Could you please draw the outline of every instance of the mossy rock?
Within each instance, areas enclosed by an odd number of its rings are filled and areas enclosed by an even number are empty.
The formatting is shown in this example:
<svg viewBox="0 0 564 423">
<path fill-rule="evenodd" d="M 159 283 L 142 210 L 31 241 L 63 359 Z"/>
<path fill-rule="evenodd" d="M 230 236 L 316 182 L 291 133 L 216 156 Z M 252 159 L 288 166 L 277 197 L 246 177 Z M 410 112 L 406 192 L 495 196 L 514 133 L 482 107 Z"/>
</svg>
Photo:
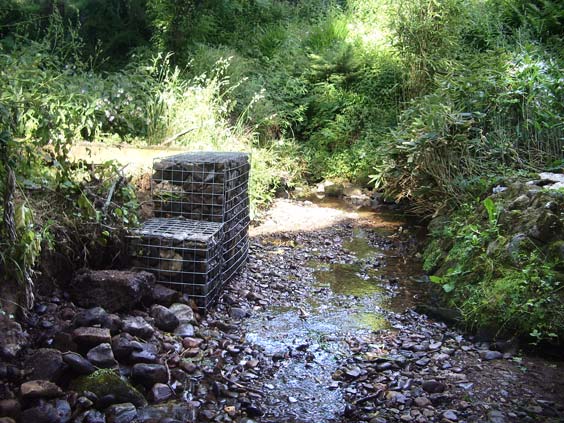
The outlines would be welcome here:
<svg viewBox="0 0 564 423">
<path fill-rule="evenodd" d="M 108 369 L 100 369 L 89 375 L 80 377 L 71 382 L 70 389 L 79 392 L 89 391 L 95 393 L 99 398 L 111 394 L 116 397 L 117 402 L 124 403 L 129 402 L 138 407 L 146 405 L 147 401 L 141 393 L 113 371 Z"/>
<path fill-rule="evenodd" d="M 564 240 L 559 240 L 550 244 L 548 248 L 548 254 L 550 259 L 556 262 L 556 267 L 560 269 L 564 269 Z"/>
</svg>

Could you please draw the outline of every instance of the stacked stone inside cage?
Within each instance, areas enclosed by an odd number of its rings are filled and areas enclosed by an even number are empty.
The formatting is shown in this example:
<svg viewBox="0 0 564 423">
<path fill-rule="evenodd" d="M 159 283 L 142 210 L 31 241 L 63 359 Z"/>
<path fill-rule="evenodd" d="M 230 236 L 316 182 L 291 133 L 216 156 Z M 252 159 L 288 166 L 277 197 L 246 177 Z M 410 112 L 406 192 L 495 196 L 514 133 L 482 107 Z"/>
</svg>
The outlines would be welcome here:
<svg viewBox="0 0 564 423">
<path fill-rule="evenodd" d="M 189 220 L 180 218 L 153 218 L 144 223 L 142 227 L 134 231 L 131 244 L 131 254 L 133 258 L 133 265 L 137 268 L 150 271 L 154 273 L 158 282 L 170 286 L 188 294 L 200 308 L 207 309 L 219 296 L 222 283 L 223 253 L 222 248 L 223 232 L 221 223 Z"/>
<path fill-rule="evenodd" d="M 250 169 L 249 156 L 245 153 L 196 152 L 155 159 L 153 165 L 153 197 L 155 218 L 149 221 L 134 234 L 133 246 L 144 243 L 145 247 L 138 250 L 145 252 L 143 266 L 138 266 L 154 272 L 160 282 L 170 285 L 192 296 L 201 308 L 207 308 L 218 296 L 224 283 L 230 280 L 245 263 L 249 251 L 248 229 L 250 221 L 249 214 L 248 181 Z M 178 231 L 183 234 L 187 231 L 193 234 L 192 238 L 187 238 L 180 242 L 189 242 L 185 246 L 178 244 Z M 216 233 L 209 233 L 210 228 L 206 223 L 215 224 Z M 139 261 L 139 253 L 133 251 L 133 256 Z M 179 268 L 186 271 L 172 271 Z M 220 271 L 219 277 L 216 272 L 218 267 Z M 174 264 L 174 269 L 166 269 Z M 195 244 L 196 240 L 201 241 L 199 245 Z M 185 263 L 192 260 L 193 264 Z"/>
</svg>

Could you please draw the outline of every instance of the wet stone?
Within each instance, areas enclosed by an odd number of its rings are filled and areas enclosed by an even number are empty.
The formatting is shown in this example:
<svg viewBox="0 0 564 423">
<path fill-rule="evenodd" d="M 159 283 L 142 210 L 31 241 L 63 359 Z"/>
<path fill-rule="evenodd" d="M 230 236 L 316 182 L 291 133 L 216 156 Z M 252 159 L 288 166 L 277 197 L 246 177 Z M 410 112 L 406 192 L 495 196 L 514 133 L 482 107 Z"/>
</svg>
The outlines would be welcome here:
<svg viewBox="0 0 564 423">
<path fill-rule="evenodd" d="M 487 350 L 483 351 L 479 352 L 481 358 L 488 361 L 491 360 L 503 359 L 503 354 L 498 351 L 494 351 Z"/>
<path fill-rule="evenodd" d="M 129 358 L 131 362 L 136 363 L 153 363 L 158 360 L 157 347 L 154 345 L 149 343 L 135 342 L 134 346 L 136 347 L 131 353 Z"/>
<path fill-rule="evenodd" d="M 160 329 L 164 331 L 171 332 L 179 325 L 179 320 L 174 313 L 165 307 L 160 305 L 156 305 L 151 308 L 151 315 L 155 320 L 155 326 Z"/>
<path fill-rule="evenodd" d="M 106 411 L 106 415 L 107 423 L 130 423 L 134 421 L 137 417 L 137 412 L 136 408 L 133 404 L 129 403 L 124 403 L 122 404 L 115 404 L 110 406 Z"/>
<path fill-rule="evenodd" d="M 106 418 L 104 414 L 101 411 L 97 410 L 89 410 L 84 414 L 83 423 L 106 423 Z"/>
<path fill-rule="evenodd" d="M 445 391 L 446 387 L 443 383 L 435 381 L 436 380 L 431 380 L 423 382 L 422 386 L 423 390 L 429 393 L 441 393 Z"/>
<path fill-rule="evenodd" d="M 111 368 L 117 366 L 117 362 L 114 357 L 111 345 L 108 343 L 103 343 L 88 351 L 87 358 L 94 366 L 102 368 Z"/>
<path fill-rule="evenodd" d="M 422 407 L 420 408 L 426 407 L 429 405 L 431 405 L 431 401 L 428 398 L 424 397 L 418 397 L 414 399 L 414 402 L 417 407 Z"/>
<path fill-rule="evenodd" d="M 17 419 L 21 412 L 21 406 L 18 400 L 14 399 L 5 399 L 0 401 L 0 416 L 4 416 L 13 418 Z"/>
<path fill-rule="evenodd" d="M 168 374 L 165 365 L 140 363 L 136 364 L 132 367 L 131 375 L 132 379 L 137 382 L 142 384 L 148 388 L 152 386 L 156 383 L 168 383 Z"/>
<path fill-rule="evenodd" d="M 456 413 L 452 410 L 448 410 L 442 413 L 442 417 L 453 422 L 458 421 L 458 417 Z"/>
<path fill-rule="evenodd" d="M 159 304 L 163 306 L 168 307 L 178 300 L 179 292 L 159 284 L 156 284 L 153 289 L 152 294 L 152 298 L 154 303 Z"/>
<path fill-rule="evenodd" d="M 79 344 L 90 346 L 94 346 L 103 343 L 107 343 L 111 341 L 111 334 L 109 328 L 85 327 L 81 327 L 73 330 L 73 340 Z"/>
<path fill-rule="evenodd" d="M 66 363 L 63 361 L 62 354 L 59 350 L 46 348 L 41 348 L 31 355 L 27 361 L 25 366 L 27 371 L 31 371 L 28 376 L 30 379 L 39 380 L 49 380 L 55 382 L 59 381 L 68 367 Z"/>
<path fill-rule="evenodd" d="M 170 306 L 169 309 L 177 318 L 180 323 L 196 323 L 194 313 L 191 307 L 185 304 L 179 303 L 175 303 Z"/>
<path fill-rule="evenodd" d="M 86 375 L 93 373 L 95 369 L 94 365 L 89 361 L 77 353 L 70 352 L 63 355 L 63 361 L 68 365 L 71 370 L 77 374 Z"/>
<path fill-rule="evenodd" d="M 64 400 L 56 400 L 54 405 L 56 412 L 58 416 L 58 422 L 61 423 L 66 423 L 70 422 L 72 413 L 71 407 L 68 401 Z"/>
<path fill-rule="evenodd" d="M 180 323 L 180 324 L 176 329 L 174 332 L 175 335 L 182 337 L 193 337 L 195 333 L 195 331 L 193 325 L 189 323 Z"/>
<path fill-rule="evenodd" d="M 109 316 L 107 312 L 101 307 L 92 307 L 94 308 L 87 309 L 80 312 L 74 317 L 73 324 L 76 327 L 87 327 L 91 326 L 102 325 L 108 321 Z"/>
<path fill-rule="evenodd" d="M 149 393 L 149 401 L 154 403 L 158 403 L 166 401 L 175 395 L 168 385 L 161 383 L 156 383 L 151 389 Z"/>
<path fill-rule="evenodd" d="M 243 309 L 238 307 L 232 307 L 230 310 L 230 317 L 236 320 L 242 319 L 246 317 L 247 316 L 247 312 Z"/>
<path fill-rule="evenodd" d="M 46 423 L 60 423 L 60 418 L 59 414 L 54 406 L 49 403 L 43 403 L 41 405 L 24 410 L 21 415 L 21 422 Z"/>
<path fill-rule="evenodd" d="M 57 385 L 52 382 L 44 380 L 34 380 L 23 383 L 20 387 L 20 392 L 23 398 L 51 398 L 60 396 L 64 393 Z"/>
<path fill-rule="evenodd" d="M 150 339 L 154 332 L 153 328 L 144 318 L 137 316 L 134 317 L 127 317 L 123 322 L 123 331 L 128 333 L 136 337 L 144 339 Z"/>
</svg>

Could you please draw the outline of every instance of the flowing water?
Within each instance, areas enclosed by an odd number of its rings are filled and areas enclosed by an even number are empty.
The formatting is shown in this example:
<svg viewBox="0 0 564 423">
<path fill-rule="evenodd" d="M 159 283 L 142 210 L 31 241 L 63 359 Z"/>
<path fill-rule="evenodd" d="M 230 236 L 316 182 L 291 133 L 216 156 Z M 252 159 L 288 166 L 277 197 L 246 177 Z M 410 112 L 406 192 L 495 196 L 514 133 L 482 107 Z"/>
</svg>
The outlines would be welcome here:
<svg viewBox="0 0 564 423">
<path fill-rule="evenodd" d="M 370 210 L 359 210 L 359 223 L 352 223 L 349 239 L 344 239 L 335 261 L 310 260 L 306 265 L 313 275 L 310 295 L 301 302 L 290 307 L 270 307 L 266 311 L 254 314 L 246 323 L 246 340 L 259 346 L 279 360 L 280 366 L 266 386 L 269 390 L 266 405 L 269 411 L 262 421 L 306 423 L 339 422 L 345 407 L 342 393 L 332 376 L 339 366 L 339 360 L 350 353 L 349 343 L 356 338 L 370 332 L 390 328 L 385 315 L 391 311 L 401 311 L 412 304 L 421 280 L 421 272 L 416 260 L 406 261 L 388 243 L 390 237 L 395 237 L 405 224 L 401 217 L 393 214 L 378 214 Z M 344 202 L 333 202 L 321 204 L 326 207 L 347 207 Z M 382 242 L 373 243 L 374 239 Z"/>
</svg>

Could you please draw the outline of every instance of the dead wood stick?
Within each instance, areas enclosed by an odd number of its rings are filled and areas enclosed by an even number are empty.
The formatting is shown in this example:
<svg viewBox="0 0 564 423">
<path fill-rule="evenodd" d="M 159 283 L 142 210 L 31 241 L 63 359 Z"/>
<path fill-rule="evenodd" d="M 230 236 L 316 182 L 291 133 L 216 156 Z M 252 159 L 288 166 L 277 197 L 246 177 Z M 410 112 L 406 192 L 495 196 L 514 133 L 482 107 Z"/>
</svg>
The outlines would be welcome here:
<svg viewBox="0 0 564 423">
<path fill-rule="evenodd" d="M 185 135 L 190 132 L 200 128 L 200 126 L 196 126 L 198 127 L 193 127 L 183 130 L 172 136 L 163 141 L 161 145 L 168 145 L 172 143 L 184 135 Z"/>
</svg>

